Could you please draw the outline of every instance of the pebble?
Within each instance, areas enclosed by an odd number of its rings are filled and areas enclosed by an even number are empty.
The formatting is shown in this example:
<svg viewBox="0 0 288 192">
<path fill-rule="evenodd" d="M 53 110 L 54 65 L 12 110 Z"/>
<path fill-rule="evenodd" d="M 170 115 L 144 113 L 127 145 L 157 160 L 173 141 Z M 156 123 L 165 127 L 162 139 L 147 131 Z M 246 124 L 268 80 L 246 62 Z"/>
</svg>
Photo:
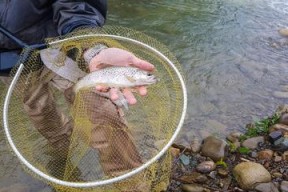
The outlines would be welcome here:
<svg viewBox="0 0 288 192">
<path fill-rule="evenodd" d="M 275 156 L 274 158 L 274 162 L 278 162 L 282 161 L 282 157 L 280 156 Z"/>
<path fill-rule="evenodd" d="M 208 176 L 213 179 L 216 179 L 217 172 L 215 171 L 211 171 L 213 172 L 210 172 Z"/>
<path fill-rule="evenodd" d="M 170 152 L 172 156 L 173 158 L 174 156 L 174 158 L 179 156 L 180 152 L 180 149 L 172 147 L 170 148 Z"/>
<path fill-rule="evenodd" d="M 183 184 L 181 188 L 183 191 L 184 192 L 203 192 L 204 190 L 205 189 L 201 186 L 196 184 Z"/>
<path fill-rule="evenodd" d="M 217 171 L 218 175 L 220 175 L 222 177 L 227 177 L 229 173 L 227 169 L 221 168 L 220 167 Z"/>
<path fill-rule="evenodd" d="M 202 175 L 202 174 L 198 176 L 195 180 L 196 183 L 201 183 L 199 184 L 205 183 L 208 179 L 206 175 Z"/>
<path fill-rule="evenodd" d="M 269 142 L 273 144 L 274 142 L 282 137 L 282 132 L 279 130 L 275 131 L 272 131 L 269 135 Z"/>
<path fill-rule="evenodd" d="M 194 139 L 191 143 L 191 149 L 193 153 L 198 153 L 199 152 L 201 148 L 201 144 L 199 140 L 198 139 Z"/>
<path fill-rule="evenodd" d="M 288 37 L 288 28 L 283 28 L 284 29 L 280 29 L 278 32 L 283 36 L 284 36 Z"/>
<path fill-rule="evenodd" d="M 288 125 L 288 113 L 284 113 L 280 116 L 279 123 L 281 124 Z"/>
<path fill-rule="evenodd" d="M 266 150 L 263 150 L 259 152 L 258 151 L 257 157 L 258 155 L 258 159 L 263 160 L 264 159 L 268 159 L 268 160 L 272 159 L 274 151 L 273 153 L 273 151 L 269 149 L 264 149 Z"/>
<path fill-rule="evenodd" d="M 271 174 L 276 178 L 281 178 L 283 175 L 281 173 L 277 172 Z"/>
<path fill-rule="evenodd" d="M 288 181 L 282 181 L 280 187 L 281 192 L 288 192 Z"/>
<path fill-rule="evenodd" d="M 180 159 L 183 165 L 189 165 L 190 163 L 190 157 L 186 155 L 182 154 L 181 156 L 180 154 Z"/>
<path fill-rule="evenodd" d="M 255 137 L 249 138 L 247 139 L 242 142 L 242 146 L 250 149 L 255 149 L 257 148 L 259 143 L 264 143 L 264 137 L 262 136 L 257 136 L 259 137 Z"/>
<path fill-rule="evenodd" d="M 258 157 L 258 153 L 255 151 L 251 151 L 249 154 L 249 156 L 253 158 L 257 158 Z"/>
<path fill-rule="evenodd" d="M 284 161 L 288 161 L 288 151 L 285 151 L 282 155 L 282 157 Z"/>
<path fill-rule="evenodd" d="M 278 123 L 276 124 L 275 124 L 269 127 L 269 131 L 270 133 L 274 131 L 280 130 L 282 133 L 283 134 L 285 134 L 285 132 L 288 132 L 288 125 Z"/>
<path fill-rule="evenodd" d="M 212 161 L 204 161 L 197 165 L 196 170 L 201 173 L 208 173 L 212 171 L 216 168 L 216 164 Z"/>
<path fill-rule="evenodd" d="M 202 174 L 197 172 L 192 172 L 191 174 L 182 176 L 179 178 L 182 183 L 190 184 L 196 182 L 198 177 L 202 176 Z"/>
<path fill-rule="evenodd" d="M 257 185 L 254 189 L 258 192 L 279 192 L 279 191 L 275 185 L 271 182 L 267 183 L 261 183 Z"/>
</svg>

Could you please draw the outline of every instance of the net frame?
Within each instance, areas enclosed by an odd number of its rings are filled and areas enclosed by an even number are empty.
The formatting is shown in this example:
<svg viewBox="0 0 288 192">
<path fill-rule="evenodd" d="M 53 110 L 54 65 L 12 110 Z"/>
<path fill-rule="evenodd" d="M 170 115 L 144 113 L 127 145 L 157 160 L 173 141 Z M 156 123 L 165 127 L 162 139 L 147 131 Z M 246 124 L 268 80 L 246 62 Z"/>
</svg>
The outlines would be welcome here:
<svg viewBox="0 0 288 192">
<path fill-rule="evenodd" d="M 164 55 L 156 49 L 142 42 L 138 41 L 134 39 L 121 36 L 106 34 L 86 34 L 77 36 L 69 37 L 65 39 L 56 40 L 48 43 L 48 46 L 52 46 L 67 41 L 78 39 L 82 39 L 94 37 L 109 37 L 120 40 L 128 41 L 144 47 L 148 49 L 166 61 L 174 71 L 179 79 L 182 90 L 183 98 L 183 108 L 181 116 L 178 125 L 169 141 L 162 149 L 159 153 L 145 163 L 139 167 L 129 172 L 119 176 L 105 180 L 89 182 L 80 183 L 65 181 L 55 178 L 44 173 L 34 166 L 27 161 L 23 156 L 14 143 L 9 130 L 8 114 L 10 101 L 11 96 L 18 80 L 23 70 L 24 66 L 24 61 L 20 63 L 16 73 L 11 82 L 4 100 L 3 113 L 3 119 L 4 129 L 8 142 L 12 149 L 12 150 L 19 159 L 21 163 L 25 165 L 28 169 L 45 180 L 56 184 L 68 187 L 81 188 L 89 188 L 107 185 L 124 180 L 142 171 L 158 160 L 159 158 L 165 154 L 165 153 L 173 143 L 178 135 L 181 129 L 184 122 L 185 117 L 187 108 L 187 92 L 184 80 L 176 67 L 171 60 L 170 60 Z"/>
</svg>

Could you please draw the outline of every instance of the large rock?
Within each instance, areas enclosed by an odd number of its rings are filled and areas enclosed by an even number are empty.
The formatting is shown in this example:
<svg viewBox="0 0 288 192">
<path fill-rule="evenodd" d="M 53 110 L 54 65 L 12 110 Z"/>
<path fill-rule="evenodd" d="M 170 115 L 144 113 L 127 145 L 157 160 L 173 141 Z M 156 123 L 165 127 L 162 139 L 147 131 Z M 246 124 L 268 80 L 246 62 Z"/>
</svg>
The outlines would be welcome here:
<svg viewBox="0 0 288 192">
<path fill-rule="evenodd" d="M 233 174 L 240 187 L 245 190 L 252 190 L 255 186 L 256 184 L 263 183 L 267 183 L 271 181 L 271 176 L 269 172 L 260 164 L 252 162 L 242 162 L 234 167 L 233 172 Z"/>
<path fill-rule="evenodd" d="M 215 161 L 220 161 L 218 160 L 224 159 L 227 151 L 227 143 L 223 140 L 217 138 L 213 136 L 210 136 L 205 139 L 204 140 L 203 144 L 201 148 L 201 153 L 203 156 L 210 157 L 211 159 Z"/>
</svg>

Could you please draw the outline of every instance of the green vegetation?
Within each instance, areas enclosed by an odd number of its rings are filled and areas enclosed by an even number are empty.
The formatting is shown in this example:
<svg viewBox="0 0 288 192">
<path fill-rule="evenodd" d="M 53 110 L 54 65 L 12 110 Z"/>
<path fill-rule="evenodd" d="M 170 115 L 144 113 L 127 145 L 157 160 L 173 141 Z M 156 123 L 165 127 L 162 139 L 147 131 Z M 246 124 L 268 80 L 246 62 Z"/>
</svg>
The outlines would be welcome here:
<svg viewBox="0 0 288 192">
<path fill-rule="evenodd" d="M 233 153 L 234 152 L 237 150 L 237 146 L 233 143 L 229 141 L 227 141 L 227 143 L 229 147 L 229 151 Z"/>
<path fill-rule="evenodd" d="M 227 168 L 227 164 L 224 160 L 223 162 L 223 158 L 220 159 L 222 160 L 217 161 L 216 164 L 218 166 L 222 166 L 226 168 Z"/>
<path fill-rule="evenodd" d="M 250 149 L 246 147 L 239 147 L 238 150 L 239 153 L 244 154 L 248 154 L 250 151 Z"/>
<path fill-rule="evenodd" d="M 248 128 L 246 133 L 240 137 L 240 141 L 242 141 L 248 138 L 249 138 L 261 135 L 268 133 L 269 129 L 270 126 L 276 124 L 278 121 L 280 117 L 276 114 L 275 114 L 271 117 L 265 118 L 261 120 L 257 121 Z"/>
</svg>

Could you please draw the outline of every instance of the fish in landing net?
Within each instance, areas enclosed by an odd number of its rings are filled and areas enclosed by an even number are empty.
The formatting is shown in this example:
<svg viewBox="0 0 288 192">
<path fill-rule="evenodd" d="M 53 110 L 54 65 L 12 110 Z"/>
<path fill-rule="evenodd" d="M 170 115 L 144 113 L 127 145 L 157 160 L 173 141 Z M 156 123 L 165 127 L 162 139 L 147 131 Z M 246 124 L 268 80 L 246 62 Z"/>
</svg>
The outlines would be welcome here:
<svg viewBox="0 0 288 192">
<path fill-rule="evenodd" d="M 159 79 L 155 77 L 156 76 L 146 71 L 133 67 L 108 67 L 103 69 L 92 72 L 88 74 L 81 79 L 75 84 L 74 88 L 74 92 L 77 93 L 80 89 L 84 89 L 94 87 L 97 85 L 101 85 L 112 88 L 125 88 L 149 85 L 156 83 Z M 124 95 L 120 95 L 120 99 L 122 104 L 127 108 L 127 102 L 123 96 Z"/>
</svg>

